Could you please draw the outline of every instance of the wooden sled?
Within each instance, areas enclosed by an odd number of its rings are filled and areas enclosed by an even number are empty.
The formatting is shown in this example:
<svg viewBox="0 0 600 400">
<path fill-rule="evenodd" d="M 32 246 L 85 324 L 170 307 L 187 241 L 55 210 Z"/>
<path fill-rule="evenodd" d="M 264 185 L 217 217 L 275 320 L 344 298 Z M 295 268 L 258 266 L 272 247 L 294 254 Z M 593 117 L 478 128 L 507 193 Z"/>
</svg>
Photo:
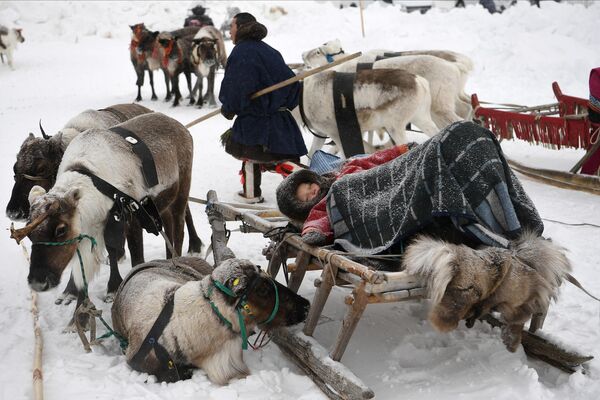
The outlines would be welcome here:
<svg viewBox="0 0 600 400">
<path fill-rule="evenodd" d="M 298 234 L 282 233 L 276 247 L 285 245 L 290 248 L 288 254 L 295 254 L 295 263 L 288 266 L 290 274 L 288 285 L 294 291 L 298 290 L 306 272 L 310 270 L 321 270 L 321 278 L 314 281 L 316 289 L 308 316 L 302 328 L 280 329 L 273 333 L 273 340 L 313 381 L 330 399 L 369 399 L 375 396 L 374 392 L 340 362 L 349 341 L 367 305 L 372 304 L 416 300 L 426 297 L 426 290 L 418 278 L 403 272 L 388 272 L 376 271 L 349 259 L 342 253 L 304 244 Z M 212 230 L 212 246 L 216 265 L 228 250 L 226 246 L 228 237 L 227 222 L 241 223 L 240 231 L 246 233 L 257 232 L 266 234 L 285 227 L 289 221 L 277 211 L 260 206 L 232 205 L 219 202 L 216 192 L 208 191 L 206 210 Z M 584 356 L 565 350 L 533 333 L 543 325 L 545 313 L 533 316 L 528 333 L 524 331 L 522 343 L 528 355 L 538 358 L 568 372 L 573 372 L 592 357 Z M 350 286 L 352 292 L 345 297 L 347 311 L 332 348 L 328 351 L 312 337 L 328 297 L 334 285 Z M 269 272 L 273 278 L 278 274 L 279 268 L 280 253 L 274 252 L 271 256 Z M 482 319 L 497 327 L 502 323 L 488 316 Z"/>
</svg>

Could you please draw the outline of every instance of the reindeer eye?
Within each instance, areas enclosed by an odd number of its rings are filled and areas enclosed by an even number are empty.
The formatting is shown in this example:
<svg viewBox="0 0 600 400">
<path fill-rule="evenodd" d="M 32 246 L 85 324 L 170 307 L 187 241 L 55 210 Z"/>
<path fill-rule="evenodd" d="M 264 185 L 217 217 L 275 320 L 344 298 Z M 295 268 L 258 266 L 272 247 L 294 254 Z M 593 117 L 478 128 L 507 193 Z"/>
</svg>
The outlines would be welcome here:
<svg viewBox="0 0 600 400">
<path fill-rule="evenodd" d="M 67 233 L 67 225 L 65 224 L 60 224 L 56 227 L 55 232 L 55 237 L 58 238 L 62 237 L 63 236 Z"/>
</svg>

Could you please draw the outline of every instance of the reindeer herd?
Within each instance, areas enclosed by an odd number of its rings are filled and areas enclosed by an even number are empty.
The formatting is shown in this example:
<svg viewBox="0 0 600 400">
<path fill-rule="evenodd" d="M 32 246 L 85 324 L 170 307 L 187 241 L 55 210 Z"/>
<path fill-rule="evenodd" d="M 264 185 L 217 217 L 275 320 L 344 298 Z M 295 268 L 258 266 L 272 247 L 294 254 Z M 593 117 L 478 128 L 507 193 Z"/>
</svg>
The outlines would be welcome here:
<svg viewBox="0 0 600 400">
<path fill-rule="evenodd" d="M 188 365 L 204 369 L 212 381 L 221 384 L 249 373 L 242 357 L 245 330 L 258 326 L 269 328 L 299 323 L 307 316 L 308 301 L 270 278 L 249 261 L 230 259 L 215 267 L 196 257 L 180 257 L 187 224 L 190 253 L 200 253 L 202 249 L 188 206 L 193 160 L 193 140 L 188 130 L 176 120 L 137 104 L 116 104 L 100 110 L 87 110 L 70 119 L 61 130 L 50 137 L 41 127 L 42 139 L 30 133 L 20 148 L 14 168 L 15 182 L 6 212 L 11 220 L 28 220 L 25 227 L 11 232 L 16 241 L 28 237 L 32 244 L 28 283 L 32 289 L 43 292 L 59 285 L 64 270 L 70 270 L 71 278 L 58 302 L 67 304 L 76 298 L 78 307 L 85 302 L 88 282 L 96 276 L 107 251 L 110 267 L 106 301 L 113 301 L 112 317 L 115 330 L 127 341 L 126 359 L 133 369 L 157 375 L 161 381 L 178 381 Z M 450 123 L 469 117 L 471 109 L 464 87 L 473 64 L 466 56 L 448 51 L 397 52 L 382 50 L 365 53 L 361 58 L 306 79 L 303 88 L 303 115 L 295 117 L 321 134 L 313 142 L 311 154 L 323 145 L 326 135 L 338 142 L 341 135 L 334 116 L 332 86 L 336 72 L 356 72 L 353 89 L 355 110 L 361 131 L 386 130 L 395 143 L 406 143 L 405 126 L 412 122 L 430 137 Z M 156 97 L 153 72 L 162 70 L 166 88 L 165 100 L 176 106 L 182 101 L 178 76 L 185 74 L 191 104 L 215 106 L 214 85 L 216 69 L 225 67 L 227 58 L 222 34 L 212 26 L 188 27 L 168 32 L 149 31 L 143 23 L 131 26 L 130 58 L 137 77 L 137 101 L 142 101 L 141 90 L 147 70 L 154 101 Z M 345 53 L 337 40 L 302 54 L 307 69 L 331 62 Z M 143 230 L 166 237 L 166 261 L 144 262 Z M 122 280 L 117 263 L 123 255 L 126 242 L 134 269 Z M 75 313 L 68 329 L 89 324 L 85 316 Z M 207 92 L 203 96 L 203 79 L 207 77 Z"/>
</svg>

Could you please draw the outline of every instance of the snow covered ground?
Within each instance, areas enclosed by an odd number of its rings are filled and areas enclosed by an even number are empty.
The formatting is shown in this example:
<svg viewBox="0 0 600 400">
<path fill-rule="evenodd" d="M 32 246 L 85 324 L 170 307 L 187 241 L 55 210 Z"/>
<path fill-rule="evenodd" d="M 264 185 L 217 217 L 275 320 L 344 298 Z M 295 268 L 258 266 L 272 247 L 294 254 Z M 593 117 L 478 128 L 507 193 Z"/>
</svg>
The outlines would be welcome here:
<svg viewBox="0 0 600 400">
<path fill-rule="evenodd" d="M 358 8 L 337 9 L 329 2 L 229 2 L 207 1 L 211 17 L 219 27 L 230 5 L 252 12 L 270 29 L 266 41 L 280 51 L 288 62 L 301 62 L 301 52 L 337 37 L 348 52 L 373 48 L 408 49 L 451 49 L 472 56 L 476 66 L 466 88 L 477 93 L 480 99 L 523 104 L 552 103 L 551 82 L 558 81 L 565 93 L 586 98 L 589 69 L 600 65 L 597 28 L 600 17 L 600 5 L 542 3 L 541 10 L 521 1 L 501 15 L 491 15 L 479 6 L 447 11 L 435 9 L 425 14 L 407 14 L 380 2 L 369 4 L 365 11 L 366 38 L 361 38 Z M 26 40 L 15 53 L 15 72 L 0 64 L 0 172 L 2 207 L 10 198 L 11 168 L 19 147 L 29 131 L 36 132 L 40 117 L 47 132 L 58 130 L 70 117 L 84 110 L 133 101 L 135 94 L 135 76 L 128 57 L 129 25 L 144 21 L 153 30 L 173 29 L 181 25 L 192 2 L 0 2 L 0 24 L 23 27 Z M 368 306 L 342 361 L 383 399 L 600 399 L 600 360 L 590 361 L 587 371 L 568 376 L 544 364 L 527 359 L 521 348 L 514 354 L 506 352 L 497 331 L 479 323 L 471 330 L 463 326 L 448 334 L 437 334 L 426 320 L 427 301 Z M 200 370 L 190 380 L 173 384 L 144 383 L 149 377 L 130 370 L 114 340 L 86 355 L 76 335 L 61 333 L 74 307 L 53 305 L 58 289 L 38 296 L 44 340 L 44 382 L 46 399 L 321 399 L 325 396 L 274 345 L 244 354 L 253 375 L 220 388 L 210 383 Z M 0 249 L 5 259 L 0 287 L 0 359 L 4 360 L 0 381 L 0 400 L 32 398 L 31 365 L 33 346 L 26 261 L 7 233 L 0 237 Z M 203 198 L 209 189 L 216 189 L 223 201 L 231 200 L 239 187 L 238 175 L 239 162 L 224 153 L 217 138 L 231 123 L 218 116 L 190 129 L 196 142 L 192 195 Z M 599 305 L 572 286 L 565 286 L 557 303 L 552 305 L 544 329 L 544 334 L 581 352 L 600 357 L 600 326 Z M 599 228 L 546 222 L 545 235 L 569 249 L 575 275 L 591 291 L 600 295 Z M 522 177 L 523 184 L 544 218 L 572 223 L 586 222 L 600 224 L 600 201 L 592 195 L 545 186 Z M 552 151 L 520 142 L 503 143 L 508 155 L 526 164 L 567 170 L 583 155 L 581 150 Z M 344 309 L 344 289 L 334 288 L 324 313 L 329 319 L 317 327 L 315 337 L 328 347 L 334 341 Z M 267 242 L 261 235 L 233 233 L 230 244 L 236 255 L 265 265 L 260 252 Z M 146 85 L 142 104 L 186 123 L 208 111 L 186 106 L 175 108 L 161 101 L 149 102 L 150 92 Z M 91 286 L 92 298 L 108 317 L 111 307 L 101 301 L 108 274 L 108 267 Z M 211 238 L 202 206 L 191 205 L 202 240 Z M 275 175 L 264 175 L 263 188 L 268 204 L 275 204 L 274 189 L 281 179 Z M 163 257 L 163 247 L 159 239 L 147 236 L 146 259 Z M 312 299 L 316 273 L 309 273 L 299 292 Z M 276 5 L 285 7 L 286 16 L 270 14 L 269 9 Z M 160 98 L 164 97 L 164 85 L 160 76 L 156 86 Z M 126 263 L 120 267 L 125 274 L 131 266 Z M 9 227 L 9 220 L 3 217 L 2 225 Z"/>
</svg>

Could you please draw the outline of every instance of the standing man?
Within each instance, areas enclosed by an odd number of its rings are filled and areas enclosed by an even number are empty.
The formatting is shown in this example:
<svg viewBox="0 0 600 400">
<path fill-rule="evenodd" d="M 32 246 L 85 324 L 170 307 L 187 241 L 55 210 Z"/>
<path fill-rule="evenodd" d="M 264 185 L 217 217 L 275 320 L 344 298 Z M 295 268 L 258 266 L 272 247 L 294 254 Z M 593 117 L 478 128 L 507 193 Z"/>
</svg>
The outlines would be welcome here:
<svg viewBox="0 0 600 400">
<path fill-rule="evenodd" d="M 237 116 L 232 128 L 224 135 L 223 140 L 226 152 L 243 162 L 241 171 L 243 190 L 238 193 L 239 200 L 249 203 L 263 202 L 260 186 L 262 170 L 271 170 L 286 176 L 295 170 L 301 156 L 308 153 L 299 128 L 289 111 L 298 105 L 300 92 L 299 82 L 292 84 L 252 100 L 249 96 L 260 90 L 295 76 L 279 52 L 261 40 L 267 36 L 267 28 L 256 21 L 255 17 L 248 13 L 239 13 L 231 20 L 231 39 L 235 46 L 228 59 L 219 95 L 222 106 L 221 111 L 226 118 L 231 119 Z"/>
</svg>

